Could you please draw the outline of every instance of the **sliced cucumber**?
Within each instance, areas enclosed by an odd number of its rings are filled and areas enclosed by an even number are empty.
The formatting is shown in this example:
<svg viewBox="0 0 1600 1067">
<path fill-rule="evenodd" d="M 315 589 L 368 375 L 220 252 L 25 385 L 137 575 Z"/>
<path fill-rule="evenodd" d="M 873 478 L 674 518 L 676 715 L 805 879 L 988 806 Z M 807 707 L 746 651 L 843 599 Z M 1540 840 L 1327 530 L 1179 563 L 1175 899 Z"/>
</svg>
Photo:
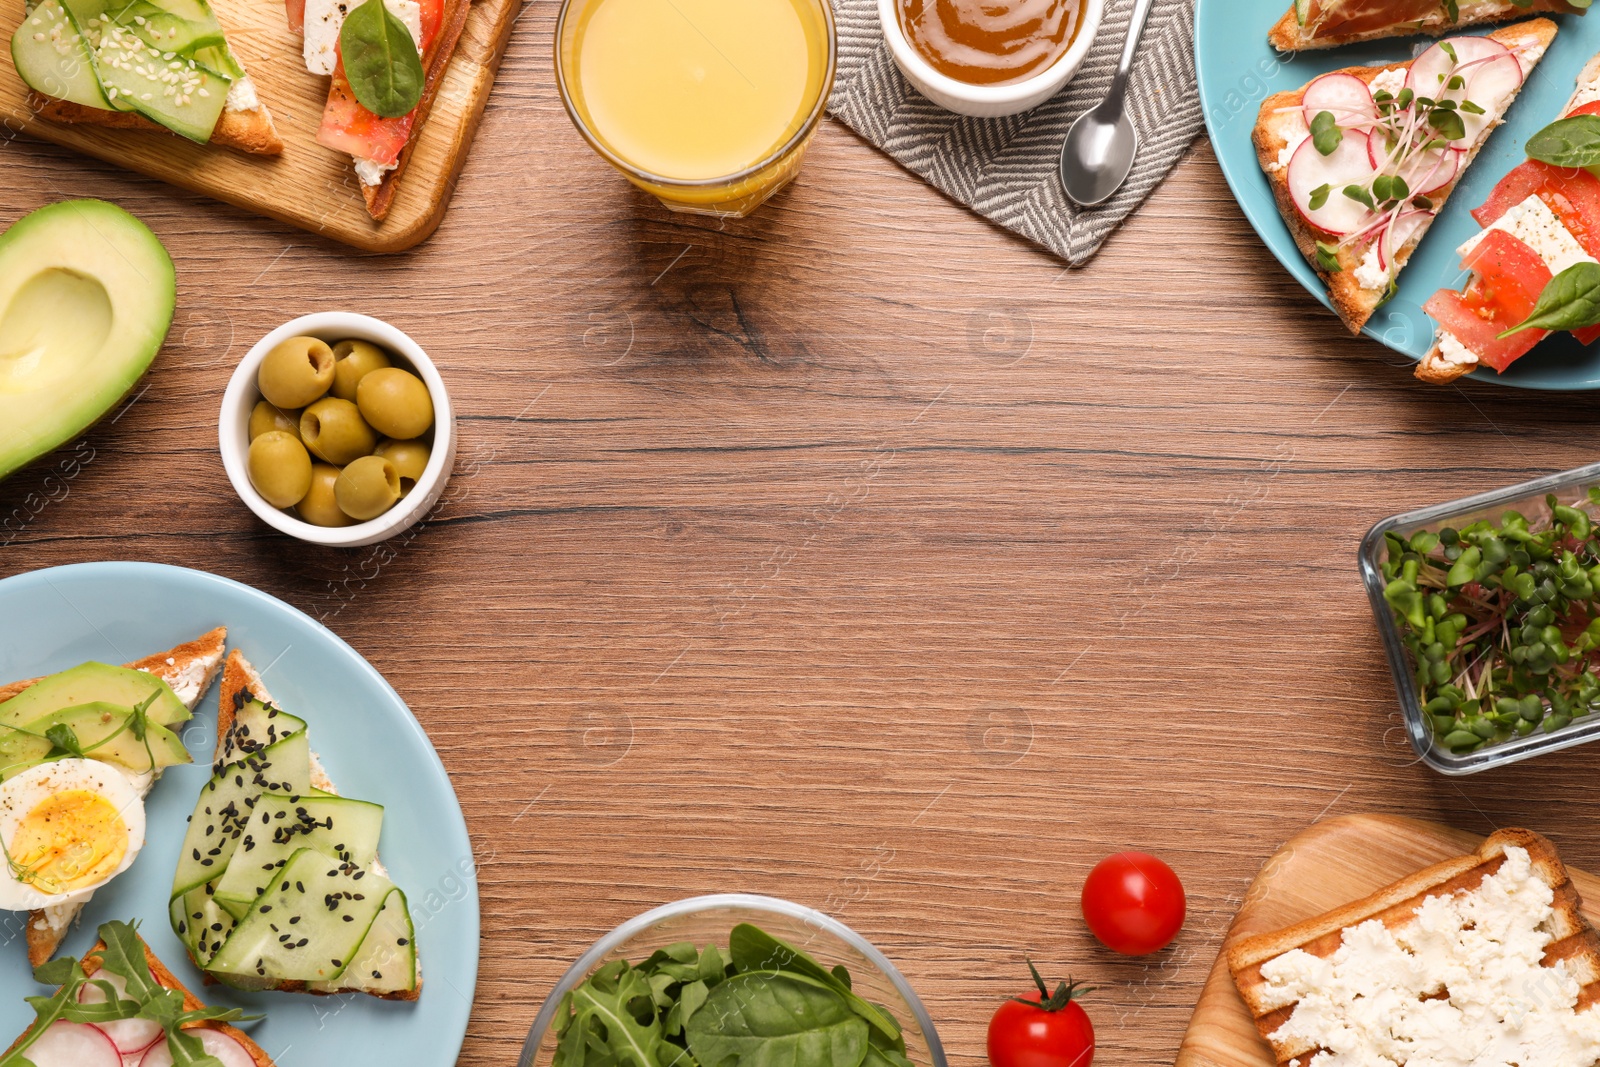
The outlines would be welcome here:
<svg viewBox="0 0 1600 1067">
<path fill-rule="evenodd" d="M 163 53 L 173 53 L 175 57 L 192 57 L 196 51 L 221 44 L 224 40 L 220 25 L 208 13 L 206 18 L 196 21 L 172 10 L 173 5 L 152 3 L 148 0 L 132 0 L 125 5 L 118 5 L 105 13 L 114 21 Z"/>
<path fill-rule="evenodd" d="M 43 0 L 22 20 L 11 40 L 12 55 L 18 73 L 29 87 L 46 96 L 101 110 L 111 110 L 112 106 L 101 87 L 93 66 L 90 47 L 72 14 L 56 0 Z"/>
<path fill-rule="evenodd" d="M 109 100 L 129 102 L 137 112 L 198 143 L 207 143 L 222 112 L 232 80 L 146 42 L 135 33 L 118 24 L 103 25 L 99 44 L 95 50 L 96 68 Z"/>
<path fill-rule="evenodd" d="M 193 761 L 181 740 L 169 730 L 153 722 L 146 722 L 144 740 L 139 739 L 134 732 L 131 709 L 104 702 L 96 702 L 53 712 L 25 726 L 26 731 L 43 739 L 52 728 L 65 727 L 71 731 L 83 756 L 116 765 L 140 774 Z"/>
<path fill-rule="evenodd" d="M 209 886 L 201 885 L 173 899 L 169 906 L 172 927 L 197 963 L 203 967 L 224 944 L 235 924 L 235 918 L 219 906 L 211 896 Z"/>
<path fill-rule="evenodd" d="M 89 662 L 43 679 L 10 700 L 0 704 L 0 724 L 21 726 L 56 710 L 101 701 L 127 707 L 137 706 L 155 694 L 156 698 L 146 709 L 151 721 L 167 726 L 190 719 L 191 712 L 161 679 L 150 673 L 93 662 Z"/>
<path fill-rule="evenodd" d="M 249 700 L 236 709 L 234 719 L 219 747 L 215 765 L 219 768 L 265 748 L 288 736 L 306 729 L 305 721 L 257 700 Z"/>
<path fill-rule="evenodd" d="M 294 853 L 274 884 L 254 902 L 248 915 L 237 924 L 222 949 L 213 956 L 207 970 L 223 974 L 266 979 L 325 982 L 337 979 L 351 963 L 393 887 L 385 878 L 307 848 Z"/>
<path fill-rule="evenodd" d="M 308 735 L 302 730 L 219 770 L 202 790 L 189 823 L 173 885 L 172 896 L 179 896 L 220 876 L 226 868 L 261 794 L 271 792 L 302 796 L 309 787 L 310 755 Z"/>
<path fill-rule="evenodd" d="M 261 795 L 226 871 L 216 884 L 215 901 L 236 918 L 243 918 L 252 904 L 266 889 L 280 868 L 300 849 L 309 848 L 362 867 L 369 866 L 376 855 L 383 817 L 383 806 L 351 799 Z"/>
<path fill-rule="evenodd" d="M 413 925 L 404 893 L 397 887 L 390 891 L 355 955 L 339 979 L 327 982 L 312 983 L 309 988 L 313 992 L 333 993 L 343 991 L 355 991 L 380 994 L 412 990 L 417 987 L 417 959 Z"/>
</svg>

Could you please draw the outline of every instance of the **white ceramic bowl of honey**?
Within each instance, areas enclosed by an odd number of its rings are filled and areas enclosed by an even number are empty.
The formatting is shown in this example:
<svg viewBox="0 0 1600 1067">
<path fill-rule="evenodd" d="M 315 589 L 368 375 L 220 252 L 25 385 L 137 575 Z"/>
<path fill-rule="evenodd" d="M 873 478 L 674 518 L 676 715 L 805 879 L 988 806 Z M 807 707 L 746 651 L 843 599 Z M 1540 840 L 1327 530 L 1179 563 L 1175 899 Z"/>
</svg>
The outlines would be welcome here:
<svg viewBox="0 0 1600 1067">
<path fill-rule="evenodd" d="M 1077 21 L 1067 48 L 1044 69 L 1017 80 L 988 84 L 961 80 L 936 68 L 910 41 L 901 22 L 901 6 L 907 0 L 878 0 L 880 23 L 895 64 L 912 86 L 933 102 L 950 111 L 973 117 L 1000 117 L 1028 111 L 1055 96 L 1077 72 L 1100 29 L 1106 0 L 1050 0 L 1077 7 Z"/>
</svg>

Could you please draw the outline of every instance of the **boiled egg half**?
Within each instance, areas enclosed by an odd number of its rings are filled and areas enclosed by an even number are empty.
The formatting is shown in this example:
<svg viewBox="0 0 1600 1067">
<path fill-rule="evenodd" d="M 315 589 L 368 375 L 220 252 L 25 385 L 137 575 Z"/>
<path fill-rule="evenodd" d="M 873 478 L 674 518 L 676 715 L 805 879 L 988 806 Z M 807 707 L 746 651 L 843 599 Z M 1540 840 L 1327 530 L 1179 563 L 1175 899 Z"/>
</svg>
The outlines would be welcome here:
<svg viewBox="0 0 1600 1067">
<path fill-rule="evenodd" d="M 32 910 L 81 902 L 131 865 L 145 842 L 145 816 L 142 798 L 122 771 L 90 759 L 69 758 L 37 765 L 0 784 L 0 844 L 5 845 L 0 870 L 0 910 Z"/>
</svg>

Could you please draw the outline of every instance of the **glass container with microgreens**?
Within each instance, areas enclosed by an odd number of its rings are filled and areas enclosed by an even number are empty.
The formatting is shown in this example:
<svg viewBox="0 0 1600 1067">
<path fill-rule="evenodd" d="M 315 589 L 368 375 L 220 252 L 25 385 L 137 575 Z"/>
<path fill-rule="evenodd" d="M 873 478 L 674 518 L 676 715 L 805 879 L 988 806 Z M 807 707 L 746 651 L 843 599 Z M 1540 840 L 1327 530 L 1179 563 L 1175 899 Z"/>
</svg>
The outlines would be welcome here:
<svg viewBox="0 0 1600 1067">
<path fill-rule="evenodd" d="M 1490 131 L 1524 81 L 1525 70 L 1516 53 L 1490 37 L 1458 37 L 1433 44 L 1406 68 L 1396 67 L 1381 72 L 1369 82 L 1350 73 L 1334 72 L 1308 84 L 1299 105 L 1281 109 L 1304 120 L 1304 137 L 1297 143 L 1292 140 L 1281 161 L 1291 196 L 1303 220 L 1318 233 L 1316 263 L 1328 274 L 1348 268 L 1351 258 L 1372 257 L 1359 276 L 1364 288 L 1392 287 L 1398 260 L 1426 230 L 1466 164 L 1468 155 Z"/>
<path fill-rule="evenodd" d="M 1600 468 L 1599 464 L 1480 496 L 1385 519 L 1363 541 L 1360 563 L 1414 748 L 1423 761 L 1446 774 L 1470 773 L 1600 737 L 1600 568 Z"/>
</svg>

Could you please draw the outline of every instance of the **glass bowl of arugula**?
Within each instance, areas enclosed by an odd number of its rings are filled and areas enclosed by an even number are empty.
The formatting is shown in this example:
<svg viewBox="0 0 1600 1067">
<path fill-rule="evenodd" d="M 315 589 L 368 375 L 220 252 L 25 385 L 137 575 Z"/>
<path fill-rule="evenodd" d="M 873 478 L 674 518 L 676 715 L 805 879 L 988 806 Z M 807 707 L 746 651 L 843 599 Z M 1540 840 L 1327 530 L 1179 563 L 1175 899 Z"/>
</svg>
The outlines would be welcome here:
<svg viewBox="0 0 1600 1067">
<path fill-rule="evenodd" d="M 1447 776 L 1470 774 L 1600 738 L 1600 463 L 1390 518 L 1377 523 L 1362 542 L 1358 560 L 1402 708 L 1409 741 L 1420 760 Z"/>
<path fill-rule="evenodd" d="M 930 1016 L 906 980 L 882 953 L 850 928 L 820 912 L 777 898 L 744 894 L 720 894 L 685 899 L 651 910 L 622 924 L 597 941 L 564 974 L 540 1010 L 524 1046 L 518 1067 L 734 1067 L 782 1063 L 798 1067 L 947 1067 L 946 1057 Z"/>
</svg>

